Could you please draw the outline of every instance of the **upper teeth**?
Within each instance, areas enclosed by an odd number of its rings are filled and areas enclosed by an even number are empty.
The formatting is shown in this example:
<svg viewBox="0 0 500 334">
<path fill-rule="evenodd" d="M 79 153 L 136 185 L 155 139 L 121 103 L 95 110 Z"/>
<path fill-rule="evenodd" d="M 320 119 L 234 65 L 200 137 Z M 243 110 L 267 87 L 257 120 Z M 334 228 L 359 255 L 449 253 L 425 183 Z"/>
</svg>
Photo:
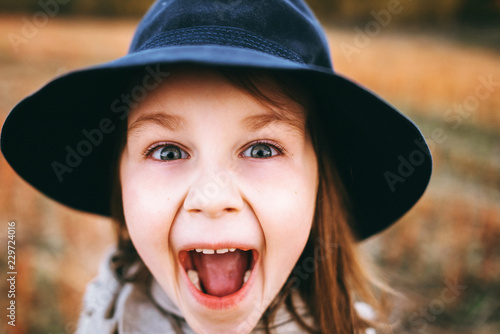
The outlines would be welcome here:
<svg viewBox="0 0 500 334">
<path fill-rule="evenodd" d="M 206 254 L 215 254 L 213 253 L 221 254 L 229 252 L 233 252 L 237 249 L 235 248 L 224 248 L 220 249 L 216 249 L 218 250 L 210 249 L 195 249 L 196 252 Z"/>
</svg>

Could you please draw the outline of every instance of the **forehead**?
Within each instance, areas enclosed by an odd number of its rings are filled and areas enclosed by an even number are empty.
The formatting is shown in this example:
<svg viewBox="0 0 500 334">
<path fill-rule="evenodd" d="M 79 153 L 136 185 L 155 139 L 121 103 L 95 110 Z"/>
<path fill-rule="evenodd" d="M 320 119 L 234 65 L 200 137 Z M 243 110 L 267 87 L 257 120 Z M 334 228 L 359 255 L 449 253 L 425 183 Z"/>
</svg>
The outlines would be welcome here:
<svg viewBox="0 0 500 334">
<path fill-rule="evenodd" d="M 174 130 L 183 128 L 195 119 L 207 120 L 219 115 L 227 123 L 237 121 L 245 128 L 251 131 L 256 131 L 270 124 L 280 124 L 300 133 L 305 133 L 305 111 L 302 105 L 287 97 L 276 82 L 260 82 L 256 85 L 259 93 L 250 88 L 235 84 L 218 71 L 206 68 L 190 67 L 174 68 L 167 78 L 155 88 L 151 90 L 137 108 L 131 110 L 129 116 L 129 131 L 134 131 L 143 126 L 150 124 L 156 124 Z"/>
</svg>

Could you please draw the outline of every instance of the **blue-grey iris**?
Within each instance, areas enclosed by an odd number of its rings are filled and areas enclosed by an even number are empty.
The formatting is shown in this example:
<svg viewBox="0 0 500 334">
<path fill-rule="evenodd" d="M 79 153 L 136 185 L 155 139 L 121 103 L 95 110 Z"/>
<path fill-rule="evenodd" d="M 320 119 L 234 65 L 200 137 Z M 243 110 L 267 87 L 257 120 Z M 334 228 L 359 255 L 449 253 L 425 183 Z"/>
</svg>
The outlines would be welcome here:
<svg viewBox="0 0 500 334">
<path fill-rule="evenodd" d="M 160 156 L 161 160 L 173 160 L 180 159 L 181 157 L 181 152 L 179 148 L 174 146 L 165 146 L 165 147 L 161 149 Z"/>
</svg>

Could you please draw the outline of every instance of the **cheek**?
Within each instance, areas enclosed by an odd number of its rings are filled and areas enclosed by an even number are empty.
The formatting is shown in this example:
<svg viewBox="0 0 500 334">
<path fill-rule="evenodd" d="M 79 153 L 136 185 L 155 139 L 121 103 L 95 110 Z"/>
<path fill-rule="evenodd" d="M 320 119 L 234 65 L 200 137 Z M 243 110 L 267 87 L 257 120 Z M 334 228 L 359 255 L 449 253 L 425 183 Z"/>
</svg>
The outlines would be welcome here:
<svg viewBox="0 0 500 334">
<path fill-rule="evenodd" d="M 310 163 L 299 165 L 284 165 L 280 168 L 266 169 L 265 173 L 255 169 L 247 172 L 247 178 L 252 180 L 252 196 L 249 200 L 262 228 L 265 237 L 267 258 L 266 266 L 269 275 L 280 277 L 279 281 L 286 278 L 300 256 L 309 236 L 314 214 L 317 189 L 317 174 L 314 156 Z"/>
<path fill-rule="evenodd" d="M 269 225 L 262 227 L 276 228 L 283 232 L 294 231 L 301 232 L 310 230 L 315 206 L 317 187 L 317 179 L 316 164 L 312 162 L 300 165 L 296 164 L 292 165 L 286 162 L 281 165 L 278 165 L 272 168 L 266 168 L 261 170 L 255 168 L 246 172 L 246 179 L 250 180 L 254 198 L 250 201 L 261 223 Z"/>
<path fill-rule="evenodd" d="M 169 237 L 169 233 L 173 221 L 178 210 L 180 187 L 175 181 L 163 182 L 165 176 L 158 175 L 147 170 L 124 168 L 122 171 L 122 196 L 125 219 L 129 233 L 138 251 L 143 254 L 147 249 L 154 250 L 167 250 Z M 166 179 L 173 180 L 179 179 L 174 177 L 170 177 Z"/>
</svg>

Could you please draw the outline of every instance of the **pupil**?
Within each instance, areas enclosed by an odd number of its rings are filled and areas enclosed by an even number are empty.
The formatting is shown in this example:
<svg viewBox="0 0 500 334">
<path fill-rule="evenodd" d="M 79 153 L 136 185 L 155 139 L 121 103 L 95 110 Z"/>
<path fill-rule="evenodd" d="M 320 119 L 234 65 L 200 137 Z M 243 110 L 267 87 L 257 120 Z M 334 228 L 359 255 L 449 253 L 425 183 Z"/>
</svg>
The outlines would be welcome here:
<svg viewBox="0 0 500 334">
<path fill-rule="evenodd" d="M 160 156 L 162 160 L 172 160 L 179 159 L 181 154 L 180 155 L 180 151 L 177 147 L 171 146 L 167 146 L 163 148 L 160 154 Z"/>
<path fill-rule="evenodd" d="M 254 148 L 252 150 L 252 157 L 265 158 L 270 157 L 272 154 L 271 149 L 266 145 L 259 144 L 259 145 L 254 146 Z"/>
</svg>

